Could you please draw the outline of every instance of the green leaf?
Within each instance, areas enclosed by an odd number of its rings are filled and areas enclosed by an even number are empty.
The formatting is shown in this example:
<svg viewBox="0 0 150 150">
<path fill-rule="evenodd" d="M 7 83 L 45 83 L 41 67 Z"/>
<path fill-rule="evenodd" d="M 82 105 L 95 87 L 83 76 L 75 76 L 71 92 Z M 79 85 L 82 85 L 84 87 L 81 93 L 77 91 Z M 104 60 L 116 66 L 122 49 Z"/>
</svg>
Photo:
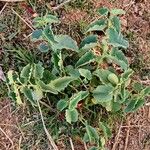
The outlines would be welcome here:
<svg viewBox="0 0 150 150">
<path fill-rule="evenodd" d="M 89 25 L 86 31 L 87 34 L 87 32 L 96 31 L 103 31 L 106 27 L 106 21 L 103 19 L 99 20 L 98 20 L 93 23 Z"/>
<path fill-rule="evenodd" d="M 92 51 L 88 51 L 90 52 L 86 52 L 78 61 L 77 60 L 76 67 L 80 67 L 87 64 L 92 63 L 90 62 L 94 61 L 95 57 Z"/>
<path fill-rule="evenodd" d="M 131 110 L 134 111 L 136 111 L 137 110 L 144 105 L 145 102 L 144 99 L 139 99 L 136 103 L 135 107 Z"/>
<path fill-rule="evenodd" d="M 60 59 L 57 53 L 53 53 L 51 58 L 51 62 L 54 64 L 54 68 L 52 69 L 55 69 L 59 74 L 60 69 L 59 64 Z"/>
<path fill-rule="evenodd" d="M 86 98 L 89 94 L 89 92 L 87 91 L 80 91 L 80 92 L 74 95 L 71 99 L 69 105 L 69 109 L 73 109 L 76 108 L 78 103 L 82 100 Z"/>
<path fill-rule="evenodd" d="M 94 142 L 98 142 L 99 140 L 99 136 L 97 130 L 91 126 L 86 124 L 86 131 L 88 135 L 89 139 L 89 140 L 91 143 Z"/>
<path fill-rule="evenodd" d="M 137 92 L 141 92 L 142 88 L 143 90 L 143 85 L 140 83 L 137 82 L 133 84 L 133 89 Z"/>
<path fill-rule="evenodd" d="M 121 104 L 118 102 L 116 102 L 112 101 L 111 104 L 111 110 L 112 112 L 116 112 L 120 110 L 121 108 Z"/>
<path fill-rule="evenodd" d="M 69 65 L 65 67 L 67 74 L 68 74 L 73 77 L 75 78 L 79 78 L 80 76 L 80 74 L 78 70 L 73 68 L 73 66 Z"/>
<path fill-rule="evenodd" d="M 78 120 L 78 111 L 75 109 L 69 110 L 71 109 L 67 109 L 66 112 L 65 117 L 66 115 L 66 121 L 71 124 L 73 122 L 77 122 Z"/>
<path fill-rule="evenodd" d="M 31 103 L 35 103 L 32 93 L 33 92 L 30 88 L 26 87 L 23 87 L 21 90 L 21 91 L 24 95 Z"/>
<path fill-rule="evenodd" d="M 57 91 L 61 91 L 65 89 L 69 84 L 71 82 L 75 80 L 75 78 L 73 77 L 67 76 L 63 76 L 65 77 L 61 77 L 52 81 L 51 81 L 49 85 L 51 85 L 53 88 L 54 89 Z"/>
<path fill-rule="evenodd" d="M 92 78 L 92 75 L 90 71 L 89 70 L 80 68 L 79 71 L 80 75 L 84 77 L 89 80 L 93 79 Z"/>
<path fill-rule="evenodd" d="M 125 11 L 121 9 L 112 9 L 110 12 L 111 14 L 116 15 L 120 15 L 125 14 Z"/>
<path fill-rule="evenodd" d="M 99 150 L 99 148 L 95 146 L 93 146 L 88 150 Z"/>
<path fill-rule="evenodd" d="M 124 111 L 127 113 L 130 112 L 132 112 L 133 108 L 134 109 L 137 102 L 137 100 L 131 100 L 127 106 Z"/>
<path fill-rule="evenodd" d="M 52 27 L 48 25 L 44 28 L 43 33 L 43 37 L 50 43 L 52 42 L 55 43 L 57 42 L 55 41 L 53 32 L 51 28 Z"/>
<path fill-rule="evenodd" d="M 128 41 L 126 41 L 123 37 L 121 33 L 119 33 L 113 29 L 111 28 L 110 27 L 107 31 L 107 33 L 109 37 L 109 41 L 110 45 L 115 46 L 113 47 L 117 47 L 128 48 L 129 44 Z"/>
<path fill-rule="evenodd" d="M 40 63 L 36 64 L 34 64 L 34 68 L 33 73 L 34 78 L 39 79 L 43 78 L 43 75 L 44 69 Z"/>
<path fill-rule="evenodd" d="M 44 41 L 43 43 L 40 43 L 39 47 L 38 47 L 41 52 L 48 52 L 49 51 L 49 47 L 48 44 L 47 45 Z"/>
<path fill-rule="evenodd" d="M 129 70 L 125 70 L 125 72 L 121 75 L 124 80 L 130 79 L 128 78 L 133 74 L 133 70 L 131 69 L 127 69 Z"/>
<path fill-rule="evenodd" d="M 118 57 L 108 55 L 107 58 L 110 59 L 119 66 L 121 67 L 121 70 L 122 68 L 125 72 L 128 68 L 128 64 L 126 64 L 123 60 L 116 58 Z"/>
<path fill-rule="evenodd" d="M 28 80 L 29 79 L 31 75 L 31 71 L 32 69 L 30 64 L 27 65 L 21 70 L 20 77 L 24 78 Z"/>
<path fill-rule="evenodd" d="M 98 44 L 97 36 L 95 35 L 89 35 L 91 36 L 87 36 L 86 39 L 85 37 L 81 43 L 79 48 L 83 50 L 88 50 L 97 46 Z"/>
<path fill-rule="evenodd" d="M 145 87 L 147 88 L 143 89 L 143 91 L 140 91 L 145 95 L 143 96 L 147 96 L 150 95 L 150 87 Z"/>
<path fill-rule="evenodd" d="M 35 40 L 39 40 L 41 38 L 42 34 L 42 30 L 41 29 L 37 29 L 33 31 L 32 34 L 32 39 Z"/>
<path fill-rule="evenodd" d="M 99 69 L 95 71 L 94 70 L 94 75 L 98 77 L 103 84 L 108 84 L 109 83 L 108 76 L 108 75 L 112 73 L 113 72 L 108 71 L 110 70 Z"/>
<path fill-rule="evenodd" d="M 103 132 L 106 139 L 110 138 L 112 135 L 111 131 L 107 124 L 104 122 L 100 122 L 99 125 Z"/>
<path fill-rule="evenodd" d="M 15 103 L 17 101 L 15 92 L 11 91 L 9 91 L 8 95 Z"/>
<path fill-rule="evenodd" d="M 103 7 L 99 9 L 98 12 L 100 15 L 108 15 L 109 10 L 107 9 L 109 8 Z"/>
<path fill-rule="evenodd" d="M 128 66 L 128 61 L 126 57 L 122 51 L 115 48 L 113 48 L 111 52 L 111 55 L 115 57 L 119 60 L 124 61 Z"/>
<path fill-rule="evenodd" d="M 42 81 L 38 80 L 40 81 L 37 81 L 37 85 L 43 90 L 41 91 L 53 93 L 54 94 L 58 94 L 57 90 L 54 89 L 50 84 L 46 84 Z"/>
<path fill-rule="evenodd" d="M 42 27 L 48 24 L 57 23 L 59 23 L 59 21 L 57 17 L 53 15 L 47 14 L 47 15 L 40 17 L 38 17 L 34 18 L 33 23 L 34 21 L 34 26 L 37 27 Z"/>
<path fill-rule="evenodd" d="M 21 99 L 19 90 L 18 89 L 17 85 L 14 85 L 14 92 L 16 96 L 16 102 L 18 105 L 22 105 L 23 104 Z"/>
<path fill-rule="evenodd" d="M 13 84 L 15 82 L 14 77 L 14 71 L 13 70 L 9 70 L 7 74 L 8 80 L 9 80 L 9 84 Z"/>
<path fill-rule="evenodd" d="M 144 100 L 142 99 L 139 99 L 135 100 L 131 100 L 127 106 L 124 111 L 127 113 L 135 111 L 139 108 L 144 104 Z"/>
<path fill-rule="evenodd" d="M 57 104 L 57 109 L 61 111 L 65 109 L 68 105 L 68 102 L 66 100 L 62 99 L 63 100 L 59 100 Z"/>
<path fill-rule="evenodd" d="M 114 16 L 111 21 L 112 21 L 112 23 L 115 29 L 119 34 L 121 30 L 121 26 L 119 18 L 116 16 Z"/>
<path fill-rule="evenodd" d="M 43 92 L 41 88 L 39 86 L 35 85 L 34 88 L 33 92 L 32 93 L 32 94 L 34 101 L 41 100 L 43 97 Z"/>
<path fill-rule="evenodd" d="M 113 96 L 113 92 L 114 88 L 112 86 L 108 85 L 101 85 L 97 87 L 93 92 L 93 97 L 96 99 L 97 103 L 105 102 L 110 101 L 112 100 Z"/>
<path fill-rule="evenodd" d="M 108 75 L 108 79 L 112 85 L 117 85 L 119 83 L 119 79 L 117 75 L 113 73 L 112 73 Z"/>
<path fill-rule="evenodd" d="M 47 84 L 51 82 L 49 81 L 56 79 L 56 77 L 53 73 L 52 75 L 52 72 L 48 70 L 44 70 L 42 81 Z"/>
<path fill-rule="evenodd" d="M 87 133 L 85 133 L 83 139 L 84 142 L 89 142 L 89 137 Z"/>
<path fill-rule="evenodd" d="M 55 37 L 55 41 L 58 43 L 54 43 L 52 44 L 52 48 L 55 52 L 57 50 L 66 49 L 78 52 L 78 47 L 76 41 L 73 40 L 70 36 L 66 35 L 56 35 Z"/>
<path fill-rule="evenodd" d="M 60 22 L 58 18 L 56 16 L 49 14 L 48 14 L 44 16 L 43 19 L 45 22 L 46 23 L 52 24 L 53 23 L 59 23 Z"/>
</svg>

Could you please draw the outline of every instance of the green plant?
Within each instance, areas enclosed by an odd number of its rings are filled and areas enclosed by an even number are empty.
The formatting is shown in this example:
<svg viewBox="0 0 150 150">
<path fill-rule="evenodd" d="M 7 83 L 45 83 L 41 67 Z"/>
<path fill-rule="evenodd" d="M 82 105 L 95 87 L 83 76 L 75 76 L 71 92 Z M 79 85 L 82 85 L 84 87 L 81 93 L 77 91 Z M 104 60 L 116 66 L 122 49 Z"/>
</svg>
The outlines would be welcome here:
<svg viewBox="0 0 150 150">
<path fill-rule="evenodd" d="M 85 32 L 87 35 L 78 46 L 77 42 L 67 35 L 54 35 L 52 28 L 54 23 L 59 23 L 58 18 L 52 15 L 47 15 L 35 18 L 34 22 L 37 29 L 32 33 L 32 39 L 36 42 L 40 43 L 38 47 L 41 52 L 50 53 L 50 62 L 48 67 L 45 67 L 41 62 L 28 64 L 22 68 L 21 72 L 16 72 L 11 69 L 8 73 L 8 81 L 9 95 L 18 105 L 23 103 L 22 97 L 27 98 L 33 106 L 37 106 L 37 102 L 45 97 L 49 97 L 61 113 L 65 112 L 66 121 L 70 124 L 78 122 L 82 124 L 83 129 L 81 132 L 85 131 L 84 137 L 84 141 L 94 143 L 98 146 L 94 148 L 96 149 L 104 148 L 105 142 L 111 135 L 111 133 L 106 123 L 100 121 L 97 123 L 99 127 L 103 131 L 103 135 L 100 137 L 100 133 L 98 129 L 91 126 L 90 121 L 86 116 L 83 108 L 86 107 L 89 111 L 91 107 L 97 105 L 103 109 L 107 110 L 109 112 L 113 112 L 122 111 L 126 113 L 131 112 L 136 110 L 144 104 L 144 97 L 150 93 L 150 87 L 144 87 L 138 83 L 133 84 L 133 89 L 132 87 L 131 76 L 133 72 L 129 67 L 128 61 L 121 49 L 124 48 L 128 48 L 128 42 L 121 33 L 121 27 L 118 15 L 121 15 L 125 13 L 123 10 L 117 9 L 110 10 L 106 8 L 102 8 L 97 11 L 101 15 L 101 19 L 97 20 L 91 24 L 87 28 Z M 98 31 L 102 32 L 101 36 L 94 34 Z"/>
</svg>

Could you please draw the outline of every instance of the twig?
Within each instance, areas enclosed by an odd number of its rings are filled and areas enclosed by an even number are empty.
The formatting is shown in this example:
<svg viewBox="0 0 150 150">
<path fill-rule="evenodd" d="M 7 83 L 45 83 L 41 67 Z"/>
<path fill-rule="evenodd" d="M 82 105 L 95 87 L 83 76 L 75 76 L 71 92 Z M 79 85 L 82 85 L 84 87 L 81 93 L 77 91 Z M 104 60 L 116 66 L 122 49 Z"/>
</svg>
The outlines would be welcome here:
<svg viewBox="0 0 150 150">
<path fill-rule="evenodd" d="M 39 100 L 37 100 L 37 103 L 39 110 L 42 122 L 44 130 L 47 136 L 47 137 L 51 144 L 54 150 L 58 150 L 58 149 L 54 141 L 53 140 L 52 136 L 50 135 L 46 127 L 43 116 L 41 108 L 39 102 Z"/>
<path fill-rule="evenodd" d="M 86 143 L 87 142 L 84 142 L 84 146 L 85 150 L 88 150 Z"/>
<path fill-rule="evenodd" d="M 140 125 L 132 125 L 128 126 L 121 126 L 121 128 L 136 128 L 145 127 L 150 128 L 150 126 Z"/>
<path fill-rule="evenodd" d="M 18 150 L 21 150 L 21 145 L 22 137 L 21 135 L 19 139 Z"/>
<path fill-rule="evenodd" d="M 0 113 L 6 108 L 11 105 L 9 104 L 5 105 L 0 111 Z"/>
<path fill-rule="evenodd" d="M 125 145 L 124 150 L 127 150 L 128 142 L 129 138 L 130 128 L 128 128 L 126 136 Z"/>
<path fill-rule="evenodd" d="M 15 125 L 5 124 L 1 124 L 0 122 L 0 126 L 4 126 L 11 127 L 18 129 L 19 128 Z"/>
<path fill-rule="evenodd" d="M 0 130 L 6 137 L 10 142 L 14 150 L 14 146 L 13 142 L 10 138 L 0 126 Z"/>
<path fill-rule="evenodd" d="M 8 3 L 5 3 L 5 4 L 1 10 L 0 13 L 1 16 L 1 14 L 6 7 Z M 0 0 L 0 1 L 1 1 L 2 0 Z"/>
<path fill-rule="evenodd" d="M 127 150 L 129 138 L 130 128 L 128 128 L 126 135 L 125 145 L 124 150 Z M 127 118 L 127 122 L 128 126 L 130 126 L 129 115 Z"/>
<path fill-rule="evenodd" d="M 112 148 L 112 150 L 116 150 L 116 145 L 117 147 L 119 137 L 121 132 L 121 128 L 123 123 L 123 121 L 122 119 L 121 124 L 119 128 L 118 132 L 115 138 L 115 142 Z"/>
<path fill-rule="evenodd" d="M 74 147 L 72 139 L 69 137 L 69 139 L 71 147 L 72 150 L 75 150 Z"/>
<path fill-rule="evenodd" d="M 52 108 L 47 104 L 44 102 L 40 101 L 41 104 L 45 106 L 51 111 L 55 113 L 56 113 L 56 110 Z"/>
<path fill-rule="evenodd" d="M 15 11 L 12 9 L 11 9 L 13 12 L 15 14 L 27 25 L 30 29 L 34 31 L 34 28 L 24 19 Z"/>
<path fill-rule="evenodd" d="M 66 4 L 70 2 L 71 2 L 71 0 L 67 0 L 65 1 L 59 5 L 55 7 L 53 7 L 52 11 L 56 11 L 57 10 Z"/>
</svg>

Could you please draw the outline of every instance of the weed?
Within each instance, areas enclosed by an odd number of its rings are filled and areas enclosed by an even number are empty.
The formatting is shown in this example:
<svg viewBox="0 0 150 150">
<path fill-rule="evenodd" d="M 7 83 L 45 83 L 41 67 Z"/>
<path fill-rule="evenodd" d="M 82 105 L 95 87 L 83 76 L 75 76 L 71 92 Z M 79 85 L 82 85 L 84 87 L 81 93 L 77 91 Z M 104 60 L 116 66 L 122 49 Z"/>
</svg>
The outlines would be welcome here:
<svg viewBox="0 0 150 150">
<path fill-rule="evenodd" d="M 41 102 L 45 99 L 47 99 L 46 103 L 50 103 L 52 108 L 54 108 L 52 123 L 54 122 L 53 131 L 55 138 L 59 138 L 59 133 L 63 133 L 64 129 L 60 131 L 60 122 L 66 120 L 63 125 L 67 130 L 65 134 L 69 136 L 72 134 L 81 134 L 83 141 L 96 145 L 90 149 L 104 149 L 105 144 L 107 139 L 111 137 L 111 132 L 108 125 L 103 118 L 97 116 L 97 112 L 100 111 L 108 116 L 112 113 L 120 112 L 124 114 L 135 111 L 143 105 L 145 101 L 144 99 L 150 92 L 150 88 L 142 85 L 133 81 L 131 83 L 131 78 L 133 71 L 130 67 L 127 59 L 121 49 L 126 49 L 129 45 L 127 40 L 122 36 L 120 21 L 118 16 L 126 13 L 120 9 L 114 9 L 110 10 L 107 8 L 102 8 L 98 10 L 98 12 L 102 19 L 97 20 L 88 26 L 85 32 L 86 36 L 78 46 L 77 42 L 67 35 L 60 34 L 58 35 L 53 33 L 53 24 L 59 24 L 59 21 L 57 17 L 49 14 L 34 19 L 34 25 L 36 29 L 32 34 L 32 39 L 34 42 L 38 42 L 38 48 L 41 53 L 50 53 L 49 64 L 47 65 L 41 60 L 34 62 L 29 61 L 27 65 L 23 67 L 20 71 L 9 70 L 7 76 L 7 84 L 9 88 L 9 96 L 19 105 L 23 105 L 23 97 L 27 99 L 34 107 L 39 107 L 39 102 Z M 19 57 L 24 59 L 31 60 L 19 53 Z M 97 31 L 103 33 L 99 36 L 97 35 Z M 91 123 L 97 118 L 99 119 L 95 123 Z M 46 123 L 43 123 L 43 116 L 41 115 L 44 128 Z M 76 126 L 80 128 L 76 131 Z"/>
</svg>

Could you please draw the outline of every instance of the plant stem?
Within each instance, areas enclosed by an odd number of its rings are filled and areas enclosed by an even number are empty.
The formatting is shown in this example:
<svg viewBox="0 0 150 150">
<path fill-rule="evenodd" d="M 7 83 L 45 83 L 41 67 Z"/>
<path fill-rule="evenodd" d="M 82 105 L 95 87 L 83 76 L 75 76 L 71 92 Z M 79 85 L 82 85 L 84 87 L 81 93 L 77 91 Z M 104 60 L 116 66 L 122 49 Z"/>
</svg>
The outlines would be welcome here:
<svg viewBox="0 0 150 150">
<path fill-rule="evenodd" d="M 58 150 L 58 149 L 54 141 L 53 140 L 52 136 L 51 136 L 46 127 L 43 116 L 41 108 L 38 100 L 37 99 L 37 103 L 39 110 L 40 114 L 43 126 L 43 127 L 48 139 L 52 146 L 54 150 Z"/>
</svg>

